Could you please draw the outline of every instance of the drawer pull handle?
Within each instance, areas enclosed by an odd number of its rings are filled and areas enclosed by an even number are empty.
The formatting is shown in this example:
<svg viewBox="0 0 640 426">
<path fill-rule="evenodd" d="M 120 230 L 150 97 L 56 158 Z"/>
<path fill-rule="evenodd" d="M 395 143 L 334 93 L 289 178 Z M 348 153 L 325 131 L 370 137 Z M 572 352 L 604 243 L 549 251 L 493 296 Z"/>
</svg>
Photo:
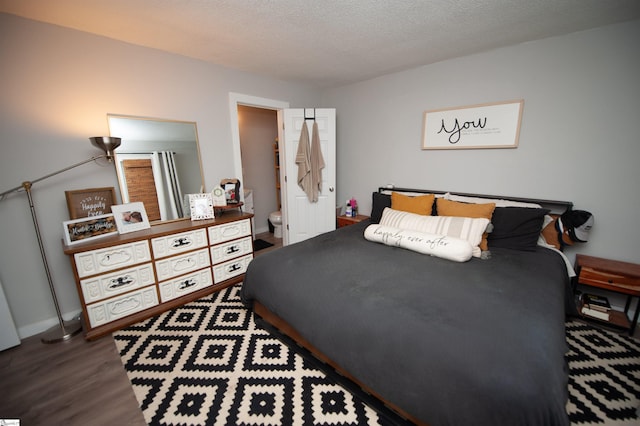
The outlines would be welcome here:
<svg viewBox="0 0 640 426">
<path fill-rule="evenodd" d="M 124 251 L 118 251 L 105 254 L 99 263 L 103 266 L 109 266 L 122 263 L 128 262 L 131 258 L 130 254 Z"/>
<path fill-rule="evenodd" d="M 175 265 L 174 270 L 179 271 L 191 268 L 195 265 L 195 261 L 191 258 L 186 258 L 188 259 L 181 259 L 177 261 Z"/>
<path fill-rule="evenodd" d="M 239 263 L 235 263 L 231 265 L 230 265 L 228 269 L 228 273 L 231 273 L 236 271 L 240 269 L 241 269 L 241 265 Z"/>
<path fill-rule="evenodd" d="M 226 254 L 232 254 L 240 251 L 240 247 L 237 245 L 231 245 L 233 246 L 229 246 L 226 251 Z"/>
<path fill-rule="evenodd" d="M 182 290 L 193 286 L 196 285 L 196 281 L 193 279 L 187 279 L 179 284 L 178 286 L 178 290 Z"/>
<path fill-rule="evenodd" d="M 141 302 L 133 296 L 128 298 L 124 299 L 115 303 L 114 304 L 111 310 L 112 314 L 116 315 L 120 315 L 128 311 L 135 309 L 140 306 Z"/>
<path fill-rule="evenodd" d="M 124 276 L 111 279 L 106 289 L 110 291 L 114 290 L 118 289 L 118 288 L 130 285 L 134 282 L 134 280 L 131 276 L 127 275 Z"/>
<path fill-rule="evenodd" d="M 180 248 L 191 245 L 192 243 L 191 239 L 187 237 L 182 237 L 174 240 L 172 246 L 174 248 Z"/>
<path fill-rule="evenodd" d="M 230 226 L 224 229 L 222 233 L 222 236 L 225 237 L 229 237 L 234 236 L 240 233 L 240 231 L 241 231 L 239 226 L 235 225 L 236 226 Z"/>
</svg>

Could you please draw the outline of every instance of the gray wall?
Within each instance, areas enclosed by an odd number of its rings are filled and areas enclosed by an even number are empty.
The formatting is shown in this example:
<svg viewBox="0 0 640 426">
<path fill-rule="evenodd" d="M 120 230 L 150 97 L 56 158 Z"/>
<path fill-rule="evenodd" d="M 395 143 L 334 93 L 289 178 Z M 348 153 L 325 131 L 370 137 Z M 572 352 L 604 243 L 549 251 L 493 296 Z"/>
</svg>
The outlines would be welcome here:
<svg viewBox="0 0 640 426">
<path fill-rule="evenodd" d="M 229 109 L 229 92 L 244 93 L 260 97 L 288 101 L 293 105 L 310 105 L 318 99 L 320 93 L 313 88 L 229 69 L 195 60 L 0 13 L 0 55 L 2 62 L 0 85 L 0 191 L 4 191 L 24 181 L 42 176 L 100 153 L 87 139 L 92 136 L 108 135 L 107 113 L 155 117 L 197 122 L 206 189 L 211 190 L 221 179 L 234 176 Z M 25 194 L 20 192 L 0 202 L 0 276 L 15 322 L 22 337 L 34 334 L 56 324 L 55 313 L 39 253 Z M 64 190 L 118 185 L 112 165 L 88 164 L 34 185 L 33 193 L 50 265 L 65 319 L 81 309 L 69 261 L 61 250 L 62 224 L 68 217 Z"/>
<path fill-rule="evenodd" d="M 589 243 L 574 246 L 567 252 L 571 260 L 577 252 L 640 263 L 640 227 L 637 222 L 640 209 L 640 142 L 638 127 L 640 120 L 640 21 L 627 23 L 531 42 L 447 61 L 323 92 L 323 104 L 337 108 L 338 200 L 356 196 L 363 213 L 369 211 L 372 191 L 378 186 L 390 183 L 401 186 L 574 201 L 575 209 L 588 210 L 595 215 L 595 223 Z M 439 151 L 421 150 L 423 111 L 506 100 L 525 99 L 518 149 L 455 150 Z"/>
</svg>

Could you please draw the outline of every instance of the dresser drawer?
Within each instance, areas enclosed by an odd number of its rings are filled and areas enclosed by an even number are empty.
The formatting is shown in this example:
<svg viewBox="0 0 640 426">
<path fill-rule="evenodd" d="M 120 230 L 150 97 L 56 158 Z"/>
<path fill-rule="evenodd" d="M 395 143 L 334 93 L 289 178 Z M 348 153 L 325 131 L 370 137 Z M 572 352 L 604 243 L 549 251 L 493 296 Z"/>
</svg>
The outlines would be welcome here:
<svg viewBox="0 0 640 426">
<path fill-rule="evenodd" d="M 205 267 L 210 266 L 209 250 L 206 248 L 200 250 L 177 256 L 161 260 L 155 262 L 158 281 L 162 281 L 188 273 Z"/>
<path fill-rule="evenodd" d="M 219 225 L 212 226 L 208 228 L 209 240 L 209 244 L 212 245 L 221 243 L 246 236 L 251 234 L 251 223 L 250 219 L 244 219 L 242 220 Z"/>
<path fill-rule="evenodd" d="M 228 279 L 232 278 L 245 273 L 247 268 L 253 257 L 252 255 L 248 255 L 241 258 L 237 259 L 213 266 L 214 282 L 217 284 Z"/>
<path fill-rule="evenodd" d="M 212 264 L 216 264 L 238 257 L 251 253 L 252 253 L 253 249 L 252 237 L 248 236 L 241 239 L 210 247 Z"/>
<path fill-rule="evenodd" d="M 208 245 L 206 229 L 203 228 L 187 232 L 162 237 L 154 238 L 151 241 L 152 248 L 155 259 L 166 257 L 203 247 Z"/>
<path fill-rule="evenodd" d="M 640 278 L 636 277 L 630 277 L 619 274 L 609 273 L 593 268 L 587 266 L 580 268 L 579 279 L 579 283 L 584 284 L 598 286 L 605 286 L 610 285 L 640 291 Z"/>
<path fill-rule="evenodd" d="M 109 299 L 87 306 L 87 311 L 91 327 L 96 327 L 158 305 L 158 299 L 155 285 L 117 297 Z"/>
<path fill-rule="evenodd" d="M 155 283 L 155 278 L 151 262 L 136 267 L 123 270 L 111 274 L 101 275 L 81 280 L 81 285 L 85 303 L 88 304 L 123 293 Z"/>
<path fill-rule="evenodd" d="M 143 241 L 135 242 L 91 251 L 74 254 L 75 262 L 78 274 L 80 278 L 106 272 L 141 263 L 151 261 L 151 256 L 148 241 Z"/>
<path fill-rule="evenodd" d="M 161 302 L 165 302 L 177 298 L 195 291 L 204 288 L 213 284 L 211 271 L 210 267 L 175 279 L 160 283 L 160 294 Z"/>
</svg>

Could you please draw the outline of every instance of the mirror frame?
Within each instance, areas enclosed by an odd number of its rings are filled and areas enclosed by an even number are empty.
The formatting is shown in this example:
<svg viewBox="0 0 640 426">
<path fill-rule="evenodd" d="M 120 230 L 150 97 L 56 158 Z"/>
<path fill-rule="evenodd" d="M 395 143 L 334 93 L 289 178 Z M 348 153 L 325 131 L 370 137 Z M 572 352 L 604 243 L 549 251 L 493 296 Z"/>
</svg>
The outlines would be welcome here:
<svg viewBox="0 0 640 426">
<path fill-rule="evenodd" d="M 200 184 L 200 190 L 196 192 L 206 192 L 204 180 L 204 176 L 197 125 L 197 122 L 193 121 L 176 120 L 152 117 L 128 115 L 123 114 L 107 113 L 107 121 L 110 135 L 115 136 L 111 123 L 111 118 L 120 119 L 126 119 L 134 121 L 141 121 L 161 123 L 184 124 L 193 125 L 195 137 L 197 159 L 197 164 L 199 168 Z M 123 181 L 124 177 L 118 165 L 118 149 L 114 153 L 115 157 L 114 162 L 118 182 L 121 201 L 124 203 L 125 188 Z M 188 211 L 182 217 L 173 219 L 163 220 L 159 220 L 151 222 L 152 225 L 190 219 Z M 122 143 L 120 149 L 126 145 L 126 136 L 122 134 Z M 195 193 L 192 191 L 190 192 L 186 191 L 182 193 L 185 199 L 189 193 Z M 188 207 L 183 198 L 183 207 Z"/>
</svg>

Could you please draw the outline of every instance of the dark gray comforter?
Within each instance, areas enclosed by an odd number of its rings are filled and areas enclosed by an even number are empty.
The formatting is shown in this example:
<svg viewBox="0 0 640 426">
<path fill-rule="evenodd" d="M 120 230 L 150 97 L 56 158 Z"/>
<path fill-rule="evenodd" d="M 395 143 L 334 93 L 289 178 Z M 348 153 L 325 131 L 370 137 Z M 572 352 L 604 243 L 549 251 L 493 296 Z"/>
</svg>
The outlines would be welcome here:
<svg viewBox="0 0 640 426">
<path fill-rule="evenodd" d="M 569 284 L 565 264 L 557 253 L 540 247 L 534 252 L 493 249 L 491 259 L 457 263 L 367 241 L 363 236 L 367 221 L 259 256 L 250 263 L 242 289 L 242 297 L 247 304 L 256 299 L 296 329 L 307 340 L 360 381 L 413 416 L 431 425 L 568 425 L 565 407 L 567 399 L 567 369 L 565 363 L 565 290 Z"/>
</svg>

